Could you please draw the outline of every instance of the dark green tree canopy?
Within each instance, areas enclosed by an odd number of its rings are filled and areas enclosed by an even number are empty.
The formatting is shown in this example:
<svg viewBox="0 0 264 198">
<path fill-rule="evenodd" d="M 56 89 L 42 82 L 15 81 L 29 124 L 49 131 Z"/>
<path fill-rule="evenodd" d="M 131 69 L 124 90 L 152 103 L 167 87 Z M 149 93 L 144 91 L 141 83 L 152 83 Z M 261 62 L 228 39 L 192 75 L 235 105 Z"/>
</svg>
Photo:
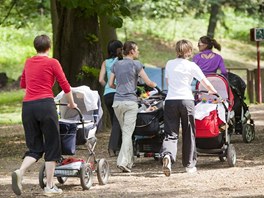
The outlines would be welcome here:
<svg viewBox="0 0 264 198">
<path fill-rule="evenodd" d="M 40 15 L 45 16 L 50 16 L 50 1 L 48 0 L 29 0 L 25 1 L 17 0 L 1 0 L 0 7 L 0 25 L 4 26 L 8 26 L 13 25 L 17 28 L 20 28 L 26 25 L 31 22 L 34 22 L 35 18 L 39 17 Z"/>
<path fill-rule="evenodd" d="M 108 23 L 112 26 L 118 28 L 122 27 L 123 21 L 122 17 L 129 16 L 130 16 L 130 11 L 127 6 L 126 0 L 76 0 L 60 0 L 61 4 L 66 7 L 70 9 L 80 8 L 83 12 L 84 17 L 87 16 L 91 16 L 96 15 L 100 17 L 101 16 L 107 16 L 108 18 Z"/>
</svg>

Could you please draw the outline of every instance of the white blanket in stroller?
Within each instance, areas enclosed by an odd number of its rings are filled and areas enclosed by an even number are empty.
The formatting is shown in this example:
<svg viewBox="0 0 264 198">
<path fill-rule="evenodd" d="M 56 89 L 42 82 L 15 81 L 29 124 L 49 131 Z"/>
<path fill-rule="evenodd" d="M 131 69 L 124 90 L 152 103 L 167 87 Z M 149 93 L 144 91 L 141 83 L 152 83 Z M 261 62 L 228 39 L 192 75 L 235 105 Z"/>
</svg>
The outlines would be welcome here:
<svg viewBox="0 0 264 198">
<path fill-rule="evenodd" d="M 85 106 L 87 111 L 98 109 L 98 102 L 100 95 L 99 97 L 98 91 L 91 90 L 88 86 L 81 86 L 77 87 L 72 87 L 71 89 L 73 93 L 75 93 L 80 94 L 77 96 L 84 98 L 84 100 Z M 55 97 L 55 101 L 57 101 L 61 100 L 64 94 L 64 92 L 62 91 Z"/>
<path fill-rule="evenodd" d="M 207 103 L 199 102 L 195 107 L 195 119 L 201 120 L 207 116 L 209 116 L 210 112 L 217 109 L 219 119 L 220 118 L 225 124 L 226 122 L 225 113 L 225 109 L 222 103 L 216 103 L 218 104 L 211 103 Z M 228 108 L 228 104 L 229 103 L 225 102 L 226 107 Z"/>
</svg>

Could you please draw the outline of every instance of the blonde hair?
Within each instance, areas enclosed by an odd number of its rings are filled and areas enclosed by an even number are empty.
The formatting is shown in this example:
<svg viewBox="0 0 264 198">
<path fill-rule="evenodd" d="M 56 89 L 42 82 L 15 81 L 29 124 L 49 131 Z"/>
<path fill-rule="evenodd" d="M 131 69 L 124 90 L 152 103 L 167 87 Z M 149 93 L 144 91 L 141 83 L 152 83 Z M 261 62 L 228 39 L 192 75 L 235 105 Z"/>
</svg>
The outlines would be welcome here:
<svg viewBox="0 0 264 198">
<path fill-rule="evenodd" d="M 182 39 L 184 40 L 179 40 L 176 44 L 175 51 L 176 49 L 176 54 L 178 58 L 182 58 L 186 59 L 190 57 L 192 55 L 193 47 L 192 43 L 190 41 L 186 40 Z"/>
</svg>

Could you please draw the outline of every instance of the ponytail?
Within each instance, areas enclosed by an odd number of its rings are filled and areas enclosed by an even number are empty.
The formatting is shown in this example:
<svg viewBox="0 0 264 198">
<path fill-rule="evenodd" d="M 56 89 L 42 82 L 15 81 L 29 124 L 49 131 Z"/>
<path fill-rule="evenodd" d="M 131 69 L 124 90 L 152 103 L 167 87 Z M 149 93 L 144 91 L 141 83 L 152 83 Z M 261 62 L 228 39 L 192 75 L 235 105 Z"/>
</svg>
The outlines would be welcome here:
<svg viewBox="0 0 264 198">
<path fill-rule="evenodd" d="M 219 51 L 221 51 L 221 46 L 215 39 L 211 39 L 211 42 L 214 48 L 215 48 Z"/>
<path fill-rule="evenodd" d="M 200 41 L 201 42 L 205 44 L 207 44 L 207 49 L 210 49 L 210 51 L 213 47 L 220 51 L 221 51 L 221 46 L 215 39 L 211 38 L 208 36 L 203 36 L 199 39 Z"/>
</svg>

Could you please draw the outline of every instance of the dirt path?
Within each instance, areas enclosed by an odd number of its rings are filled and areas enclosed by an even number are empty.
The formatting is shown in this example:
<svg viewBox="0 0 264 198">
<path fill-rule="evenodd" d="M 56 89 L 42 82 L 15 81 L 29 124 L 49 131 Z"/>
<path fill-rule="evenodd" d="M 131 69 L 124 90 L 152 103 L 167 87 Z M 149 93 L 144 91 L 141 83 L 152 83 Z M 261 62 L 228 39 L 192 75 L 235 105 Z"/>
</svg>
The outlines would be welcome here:
<svg viewBox="0 0 264 198">
<path fill-rule="evenodd" d="M 237 162 L 236 167 L 230 168 L 226 162 L 220 162 L 217 157 L 199 157 L 197 167 L 199 172 L 192 174 L 185 173 L 181 163 L 181 155 L 179 150 L 176 164 L 172 168 L 172 175 L 169 177 L 165 177 L 162 172 L 160 163 L 151 158 L 137 158 L 135 166 L 132 173 L 121 173 L 116 167 L 116 158 L 109 158 L 106 152 L 109 134 L 105 132 L 97 134 L 98 142 L 96 149 L 97 158 L 106 158 L 110 164 L 111 168 L 111 174 L 108 184 L 103 186 L 99 185 L 95 174 L 93 179 L 94 183 L 90 190 L 86 191 L 82 190 L 79 179 L 75 178 L 69 178 L 64 185 L 57 184 L 64 190 L 64 194 L 57 197 L 114 197 L 112 198 L 121 197 L 178 197 L 186 198 L 193 197 L 201 198 L 208 197 L 237 197 L 241 198 L 252 197 L 264 197 L 264 105 L 254 105 L 249 108 L 256 125 L 256 139 L 250 144 L 243 143 L 241 135 L 232 136 L 232 142 L 235 147 L 237 155 Z M 0 197 L 15 197 L 10 186 L 11 182 L 10 173 L 20 165 L 22 156 L 25 148 L 23 137 L 23 131 L 20 125 L 12 127 L 2 127 L 0 134 Z M 26 175 L 23 180 L 24 186 L 22 197 L 43 197 L 42 192 L 38 184 L 38 170 L 43 160 L 34 166 Z M 83 157 L 84 153 L 80 152 L 78 156 Z"/>
</svg>

